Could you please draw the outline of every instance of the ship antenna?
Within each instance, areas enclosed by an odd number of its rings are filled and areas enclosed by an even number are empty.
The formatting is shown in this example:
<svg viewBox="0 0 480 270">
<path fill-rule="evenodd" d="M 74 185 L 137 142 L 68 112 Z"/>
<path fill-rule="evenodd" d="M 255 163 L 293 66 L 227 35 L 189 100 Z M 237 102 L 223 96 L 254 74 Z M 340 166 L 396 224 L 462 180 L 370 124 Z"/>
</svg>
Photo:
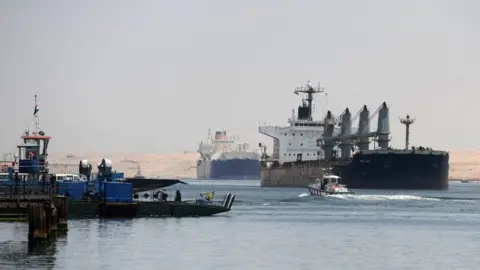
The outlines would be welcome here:
<svg viewBox="0 0 480 270">
<path fill-rule="evenodd" d="M 317 87 L 313 87 L 310 81 L 310 79 L 305 86 L 295 88 L 294 93 L 298 95 L 299 93 L 303 93 L 307 94 L 307 98 L 306 99 L 308 103 L 308 120 L 312 121 L 312 110 L 313 94 L 318 93 L 326 93 L 319 83 Z"/>
<path fill-rule="evenodd" d="M 34 110 L 33 114 L 34 118 L 34 129 L 33 133 L 37 135 L 40 130 L 39 123 L 39 117 L 38 113 L 39 111 L 37 95 L 34 95 Z"/>
<path fill-rule="evenodd" d="M 406 131 L 405 146 L 405 150 L 408 150 L 409 146 L 410 129 L 410 125 L 414 123 L 415 121 L 415 119 L 410 117 L 408 114 L 407 114 L 405 118 L 401 118 L 400 121 L 402 125 L 403 123 L 406 127 Z"/>
<path fill-rule="evenodd" d="M 141 177 L 142 175 L 140 167 L 140 165 L 141 164 L 137 163 L 137 171 L 136 175 L 137 177 Z"/>
</svg>

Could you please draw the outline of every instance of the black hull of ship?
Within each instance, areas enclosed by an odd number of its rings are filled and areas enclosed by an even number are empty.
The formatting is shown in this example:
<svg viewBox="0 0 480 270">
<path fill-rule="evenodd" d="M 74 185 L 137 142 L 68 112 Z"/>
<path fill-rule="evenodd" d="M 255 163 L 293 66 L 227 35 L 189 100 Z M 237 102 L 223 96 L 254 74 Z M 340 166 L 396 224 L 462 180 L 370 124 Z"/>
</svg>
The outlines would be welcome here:
<svg viewBox="0 0 480 270">
<path fill-rule="evenodd" d="M 407 153 L 403 152 L 397 153 L 393 152 L 387 153 L 364 153 L 354 156 L 348 165 L 333 166 L 333 172 L 342 177 L 342 183 L 346 185 L 350 189 L 390 189 L 413 190 L 443 190 L 448 189 L 449 165 L 449 155 L 445 152 L 436 151 L 436 153 L 417 153 L 411 152 Z"/>
</svg>

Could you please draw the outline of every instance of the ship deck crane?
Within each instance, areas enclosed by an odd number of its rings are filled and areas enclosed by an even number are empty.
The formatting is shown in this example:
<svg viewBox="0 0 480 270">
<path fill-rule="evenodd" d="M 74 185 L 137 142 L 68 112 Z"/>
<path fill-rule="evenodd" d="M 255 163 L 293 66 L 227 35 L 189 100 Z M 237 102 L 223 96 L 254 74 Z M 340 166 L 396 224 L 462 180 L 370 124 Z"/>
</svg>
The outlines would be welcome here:
<svg viewBox="0 0 480 270">
<path fill-rule="evenodd" d="M 349 135 L 347 136 L 341 136 L 327 137 L 321 138 L 317 141 L 327 141 L 331 140 L 335 141 L 356 140 L 357 140 L 362 137 L 374 137 L 378 135 L 378 131 L 375 131 L 364 134 L 357 134 L 359 133 Z M 341 120 L 343 116 L 347 111 L 346 108 L 339 117 L 335 117 L 332 113 L 329 119 L 326 118 L 330 124 L 334 124 L 340 126 L 341 124 Z M 357 120 L 361 113 L 363 111 L 368 108 L 364 105 L 351 119 L 352 123 Z M 374 112 L 373 114 L 369 116 L 368 121 L 370 121 L 370 120 L 378 115 L 383 105 L 383 102 Z"/>
</svg>

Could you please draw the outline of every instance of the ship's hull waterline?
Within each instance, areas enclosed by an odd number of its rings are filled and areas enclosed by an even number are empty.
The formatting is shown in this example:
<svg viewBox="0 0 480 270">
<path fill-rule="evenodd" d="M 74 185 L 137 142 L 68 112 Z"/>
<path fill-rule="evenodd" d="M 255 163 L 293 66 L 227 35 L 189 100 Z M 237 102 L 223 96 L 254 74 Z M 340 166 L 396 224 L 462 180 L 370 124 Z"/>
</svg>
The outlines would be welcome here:
<svg viewBox="0 0 480 270">
<path fill-rule="evenodd" d="M 371 153 L 354 157 L 352 161 L 347 163 L 341 163 L 331 166 L 334 173 L 342 177 L 341 183 L 346 185 L 352 189 L 386 189 L 409 190 L 443 190 L 448 189 L 449 165 L 449 154 L 417 154 L 413 153 L 403 154 L 396 153 L 384 154 Z M 285 168 L 262 168 L 261 173 L 261 187 L 306 187 L 322 175 L 323 169 L 327 166 L 303 165 L 292 165 Z"/>
</svg>

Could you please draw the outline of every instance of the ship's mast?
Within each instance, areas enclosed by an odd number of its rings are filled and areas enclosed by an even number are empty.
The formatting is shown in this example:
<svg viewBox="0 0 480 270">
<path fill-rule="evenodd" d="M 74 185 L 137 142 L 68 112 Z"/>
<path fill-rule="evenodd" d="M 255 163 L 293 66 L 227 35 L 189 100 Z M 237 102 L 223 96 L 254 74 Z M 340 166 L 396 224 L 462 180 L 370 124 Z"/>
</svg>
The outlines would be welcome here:
<svg viewBox="0 0 480 270">
<path fill-rule="evenodd" d="M 409 146 L 410 129 L 410 125 L 414 123 L 415 119 L 413 118 L 409 118 L 411 117 L 407 114 L 405 118 L 401 118 L 400 121 L 400 122 L 406 126 L 406 133 L 405 146 L 405 150 L 408 150 Z"/>
<path fill-rule="evenodd" d="M 312 122 L 312 110 L 313 94 L 318 93 L 325 93 L 323 87 L 321 87 L 319 83 L 317 87 L 312 86 L 310 81 L 308 81 L 306 85 L 307 86 L 303 86 L 295 88 L 294 93 L 298 95 L 300 94 L 298 93 L 305 93 L 307 94 L 308 110 L 308 120 Z"/>
<path fill-rule="evenodd" d="M 141 172 L 140 165 L 141 164 L 137 163 L 137 172 L 135 176 L 136 177 L 142 177 L 143 176 Z"/>
<path fill-rule="evenodd" d="M 37 135 L 40 130 L 39 122 L 39 118 L 38 111 L 39 111 L 37 95 L 35 95 L 34 98 L 34 114 L 33 112 L 34 118 L 34 127 L 33 134 Z"/>
</svg>

